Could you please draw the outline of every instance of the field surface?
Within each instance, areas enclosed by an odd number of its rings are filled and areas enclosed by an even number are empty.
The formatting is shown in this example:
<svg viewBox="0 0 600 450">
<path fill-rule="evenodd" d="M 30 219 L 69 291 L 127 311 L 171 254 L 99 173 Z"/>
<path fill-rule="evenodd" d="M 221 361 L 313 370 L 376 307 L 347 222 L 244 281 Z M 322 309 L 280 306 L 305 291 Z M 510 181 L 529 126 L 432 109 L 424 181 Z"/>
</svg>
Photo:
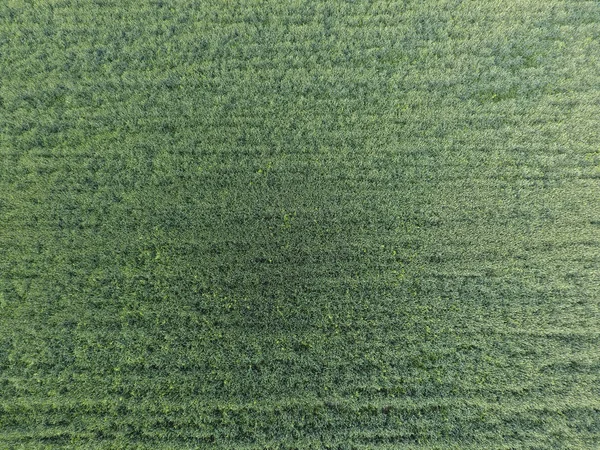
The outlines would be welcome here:
<svg viewBox="0 0 600 450">
<path fill-rule="evenodd" d="M 0 449 L 535 449 L 600 448 L 600 5 L 597 1 L 525 0 L 287 1 L 265 0 L 4 0 L 0 2 Z"/>
</svg>

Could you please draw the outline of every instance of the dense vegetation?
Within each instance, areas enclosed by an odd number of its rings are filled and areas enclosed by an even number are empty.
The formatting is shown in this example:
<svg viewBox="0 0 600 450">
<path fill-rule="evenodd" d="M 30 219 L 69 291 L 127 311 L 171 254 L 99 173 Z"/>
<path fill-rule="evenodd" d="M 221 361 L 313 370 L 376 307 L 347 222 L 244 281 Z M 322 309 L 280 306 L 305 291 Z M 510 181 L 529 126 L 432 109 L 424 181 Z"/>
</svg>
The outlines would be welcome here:
<svg viewBox="0 0 600 450">
<path fill-rule="evenodd" d="M 375 448 L 596 448 L 600 443 L 600 7 L 598 1 L 528 0 L 484 1 L 66 0 L 0 1 L 0 449 Z"/>
</svg>

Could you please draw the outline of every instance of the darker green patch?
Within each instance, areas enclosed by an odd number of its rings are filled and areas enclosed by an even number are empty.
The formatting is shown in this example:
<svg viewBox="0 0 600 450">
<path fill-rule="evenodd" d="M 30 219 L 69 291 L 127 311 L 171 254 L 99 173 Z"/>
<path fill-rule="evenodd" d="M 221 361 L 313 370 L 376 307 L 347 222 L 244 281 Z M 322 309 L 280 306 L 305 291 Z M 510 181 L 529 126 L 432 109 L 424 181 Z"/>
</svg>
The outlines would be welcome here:
<svg viewBox="0 0 600 450">
<path fill-rule="evenodd" d="M 331 0 L 327 2 L 114 0 L 36 2 L 11 0 L 0 7 L 0 448 L 52 449 L 170 448 L 595 448 L 600 445 L 598 404 L 598 224 L 598 136 L 596 132 L 600 7 L 593 2 L 467 2 L 455 0 L 404 2 Z"/>
</svg>

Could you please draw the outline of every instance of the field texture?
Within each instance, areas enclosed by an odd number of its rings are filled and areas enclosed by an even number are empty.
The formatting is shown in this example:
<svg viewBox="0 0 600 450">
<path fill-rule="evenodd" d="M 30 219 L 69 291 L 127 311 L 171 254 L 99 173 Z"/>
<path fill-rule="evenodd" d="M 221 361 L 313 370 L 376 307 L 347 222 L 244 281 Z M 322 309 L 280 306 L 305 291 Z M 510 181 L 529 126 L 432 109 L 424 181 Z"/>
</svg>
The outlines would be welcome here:
<svg viewBox="0 0 600 450">
<path fill-rule="evenodd" d="M 68 0 L 0 1 L 0 449 L 421 449 L 600 448 L 600 5 L 597 1 L 527 0 L 485 1 Z"/>
</svg>

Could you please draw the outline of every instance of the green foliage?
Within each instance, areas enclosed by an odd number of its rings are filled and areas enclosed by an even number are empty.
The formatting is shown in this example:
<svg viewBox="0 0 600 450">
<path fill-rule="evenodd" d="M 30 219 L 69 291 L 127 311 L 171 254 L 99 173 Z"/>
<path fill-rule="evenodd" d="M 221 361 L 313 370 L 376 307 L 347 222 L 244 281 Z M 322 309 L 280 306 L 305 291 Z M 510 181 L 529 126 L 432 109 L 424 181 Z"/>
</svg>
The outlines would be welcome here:
<svg viewBox="0 0 600 450">
<path fill-rule="evenodd" d="M 0 448 L 44 449 L 331 448 L 593 448 L 600 445 L 599 262 L 600 95 L 600 5 L 596 2 L 512 0 L 501 2 L 442 0 L 412 1 L 86 0 L 0 1 Z"/>
</svg>

